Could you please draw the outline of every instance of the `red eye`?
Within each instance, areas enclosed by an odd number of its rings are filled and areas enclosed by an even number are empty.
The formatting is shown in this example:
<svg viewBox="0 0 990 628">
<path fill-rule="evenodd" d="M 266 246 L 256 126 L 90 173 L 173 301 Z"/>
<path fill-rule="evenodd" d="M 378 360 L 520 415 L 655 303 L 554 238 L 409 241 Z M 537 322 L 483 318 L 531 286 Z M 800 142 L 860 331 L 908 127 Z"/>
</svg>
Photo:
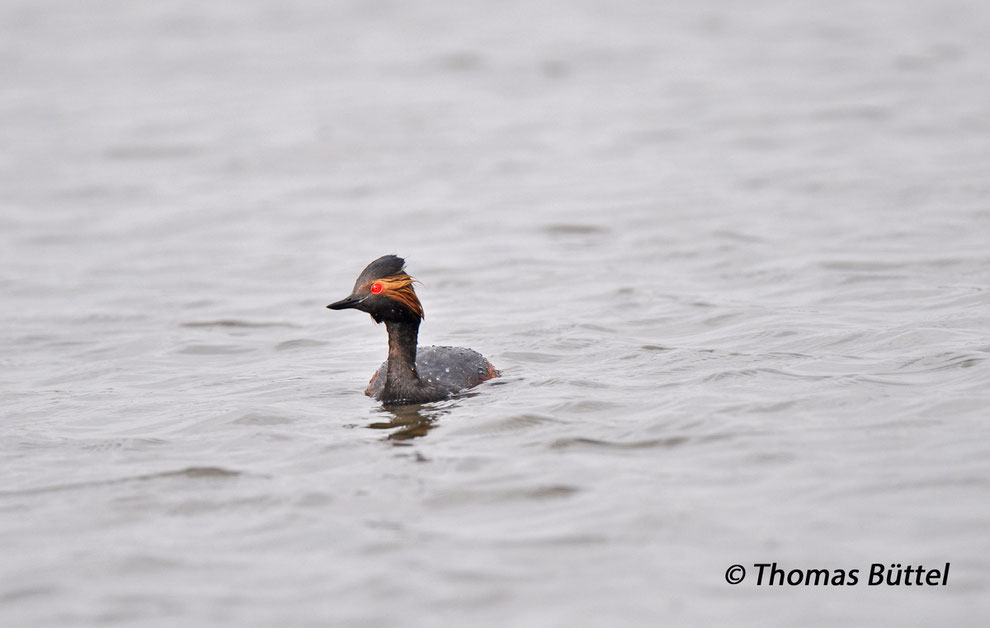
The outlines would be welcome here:
<svg viewBox="0 0 990 628">
<path fill-rule="evenodd" d="M 376 294 L 378 294 L 382 292 L 383 288 L 382 284 L 377 282 L 373 283 L 370 289 L 371 293 Z"/>
</svg>

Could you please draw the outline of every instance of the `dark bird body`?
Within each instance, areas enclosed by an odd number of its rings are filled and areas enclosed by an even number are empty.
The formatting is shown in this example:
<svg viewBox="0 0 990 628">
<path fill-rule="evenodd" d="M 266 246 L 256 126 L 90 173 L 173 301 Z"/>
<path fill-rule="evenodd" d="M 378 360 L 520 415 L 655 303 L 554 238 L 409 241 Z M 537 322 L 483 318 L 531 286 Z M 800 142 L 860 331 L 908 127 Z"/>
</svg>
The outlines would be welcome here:
<svg viewBox="0 0 990 628">
<path fill-rule="evenodd" d="M 477 352 L 467 348 L 434 346 L 418 348 L 418 331 L 423 315 L 423 309 L 412 286 L 415 280 L 404 272 L 404 260 L 394 255 L 386 255 L 370 263 L 358 278 L 351 295 L 326 307 L 337 310 L 351 308 L 369 313 L 377 323 L 385 322 L 389 340 L 388 358 L 373 376 L 365 393 L 387 404 L 423 403 L 445 399 L 458 392 L 499 375 L 490 362 Z"/>
</svg>

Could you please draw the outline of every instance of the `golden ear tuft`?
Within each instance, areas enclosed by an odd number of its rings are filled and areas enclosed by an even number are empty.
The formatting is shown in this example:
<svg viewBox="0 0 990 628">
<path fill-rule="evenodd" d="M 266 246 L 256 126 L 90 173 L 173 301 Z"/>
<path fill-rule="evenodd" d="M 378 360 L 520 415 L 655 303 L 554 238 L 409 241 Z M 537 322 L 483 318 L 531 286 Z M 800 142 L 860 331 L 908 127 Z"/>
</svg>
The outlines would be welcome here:
<svg viewBox="0 0 990 628">
<path fill-rule="evenodd" d="M 407 307 L 421 318 L 425 318 L 422 306 L 415 293 L 413 286 L 414 283 L 419 283 L 416 279 L 404 273 L 402 273 L 376 280 L 375 283 L 381 285 L 380 295 L 385 296 L 401 303 Z"/>
</svg>

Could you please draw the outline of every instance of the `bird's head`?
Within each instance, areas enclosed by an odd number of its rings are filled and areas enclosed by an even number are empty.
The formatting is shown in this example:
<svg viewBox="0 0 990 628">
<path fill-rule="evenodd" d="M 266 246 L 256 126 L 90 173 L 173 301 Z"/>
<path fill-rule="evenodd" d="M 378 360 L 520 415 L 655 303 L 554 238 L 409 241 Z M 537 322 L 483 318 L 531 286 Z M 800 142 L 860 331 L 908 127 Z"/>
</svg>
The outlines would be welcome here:
<svg viewBox="0 0 990 628">
<path fill-rule="evenodd" d="M 376 323 L 388 321 L 419 322 L 424 316 L 423 308 L 412 286 L 417 281 L 404 271 L 405 260 L 395 255 L 385 255 L 370 263 L 358 277 L 351 295 L 326 307 L 336 310 L 352 308 L 369 313 Z"/>
</svg>

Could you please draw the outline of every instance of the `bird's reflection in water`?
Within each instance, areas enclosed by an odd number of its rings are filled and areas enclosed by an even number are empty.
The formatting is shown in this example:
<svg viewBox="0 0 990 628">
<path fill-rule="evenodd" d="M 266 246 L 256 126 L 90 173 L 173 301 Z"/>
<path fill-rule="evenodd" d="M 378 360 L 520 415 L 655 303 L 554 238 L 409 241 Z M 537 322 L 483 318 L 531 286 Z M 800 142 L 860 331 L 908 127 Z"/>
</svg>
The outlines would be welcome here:
<svg viewBox="0 0 990 628">
<path fill-rule="evenodd" d="M 433 407 L 429 405 L 413 404 L 415 405 L 404 405 L 384 406 L 378 411 L 384 420 L 368 424 L 368 429 L 395 430 L 388 434 L 387 439 L 394 441 L 405 441 L 424 436 L 437 425 L 438 418 L 446 413 L 445 409 Z"/>
</svg>

